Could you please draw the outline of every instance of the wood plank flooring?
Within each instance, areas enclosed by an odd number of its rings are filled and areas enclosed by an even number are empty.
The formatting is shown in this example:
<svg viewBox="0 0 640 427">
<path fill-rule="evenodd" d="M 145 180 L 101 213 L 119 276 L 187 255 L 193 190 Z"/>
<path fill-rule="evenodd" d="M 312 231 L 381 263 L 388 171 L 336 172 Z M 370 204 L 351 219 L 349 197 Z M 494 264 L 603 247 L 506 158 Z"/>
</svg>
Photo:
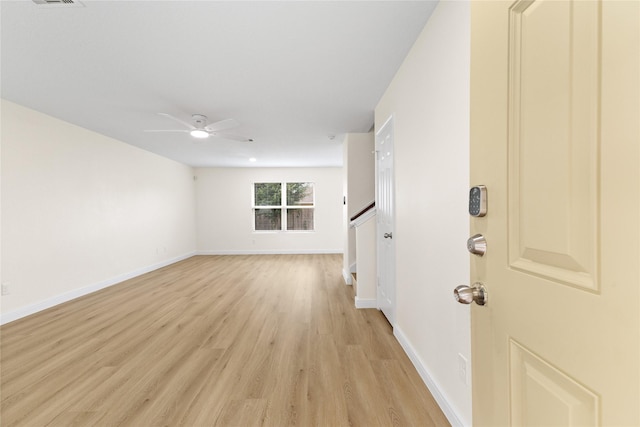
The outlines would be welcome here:
<svg viewBox="0 0 640 427">
<path fill-rule="evenodd" d="M 355 310 L 352 289 L 342 283 L 340 255 L 265 255 L 257 256 L 197 256 L 1 327 L 0 392 L 1 400 L 0 425 L 5 426 L 258 426 L 441 426 L 449 424 L 394 337 L 388 323 L 378 310 Z"/>
</svg>

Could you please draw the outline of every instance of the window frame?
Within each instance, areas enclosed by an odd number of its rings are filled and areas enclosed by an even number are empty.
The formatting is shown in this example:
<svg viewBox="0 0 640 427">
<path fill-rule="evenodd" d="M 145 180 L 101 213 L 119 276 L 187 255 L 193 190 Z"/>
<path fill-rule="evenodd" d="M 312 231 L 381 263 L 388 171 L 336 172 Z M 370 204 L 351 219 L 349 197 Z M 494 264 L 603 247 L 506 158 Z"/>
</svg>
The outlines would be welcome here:
<svg viewBox="0 0 640 427">
<path fill-rule="evenodd" d="M 313 181 L 278 181 L 271 180 L 267 181 L 253 181 L 251 187 L 251 211 L 252 233 L 314 233 L 316 230 L 316 218 L 315 214 L 316 204 L 316 183 Z M 311 184 L 313 189 L 312 202 L 310 205 L 287 205 L 287 184 L 298 183 Z M 314 209 L 313 218 L 312 229 L 308 230 L 288 230 L 287 215 L 289 210 L 294 210 L 296 209 Z M 281 196 L 280 200 L 281 204 L 268 206 L 266 205 L 256 205 L 256 184 L 280 184 Z M 274 230 L 256 230 L 256 210 L 260 209 L 280 209 L 280 229 Z"/>
</svg>

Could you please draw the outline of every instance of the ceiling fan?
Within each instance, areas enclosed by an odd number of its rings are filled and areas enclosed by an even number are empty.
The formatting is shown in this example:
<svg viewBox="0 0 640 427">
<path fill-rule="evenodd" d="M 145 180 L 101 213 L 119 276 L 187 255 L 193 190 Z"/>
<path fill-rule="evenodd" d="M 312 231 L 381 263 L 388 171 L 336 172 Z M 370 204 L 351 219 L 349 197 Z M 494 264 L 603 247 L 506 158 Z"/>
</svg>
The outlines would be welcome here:
<svg viewBox="0 0 640 427">
<path fill-rule="evenodd" d="M 148 130 L 144 132 L 180 132 L 189 133 L 192 137 L 200 139 L 211 137 L 209 136 L 246 142 L 253 142 L 253 139 L 225 133 L 221 133 L 220 131 L 232 128 L 238 126 L 239 124 L 235 119 L 227 119 L 207 124 L 208 119 L 205 115 L 199 114 L 193 114 L 191 117 L 193 123 L 189 123 L 181 119 L 166 113 L 158 113 L 159 115 L 167 117 L 185 126 L 187 129 Z"/>
</svg>

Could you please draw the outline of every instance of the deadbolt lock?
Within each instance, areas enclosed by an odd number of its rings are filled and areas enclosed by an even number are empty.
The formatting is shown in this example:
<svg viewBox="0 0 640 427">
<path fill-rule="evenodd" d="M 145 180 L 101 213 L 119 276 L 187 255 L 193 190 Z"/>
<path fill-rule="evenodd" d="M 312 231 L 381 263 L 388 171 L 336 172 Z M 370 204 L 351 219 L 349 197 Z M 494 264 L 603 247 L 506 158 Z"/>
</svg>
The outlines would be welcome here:
<svg viewBox="0 0 640 427">
<path fill-rule="evenodd" d="M 487 242 L 485 238 L 482 234 L 477 234 L 470 237 L 467 241 L 467 248 L 469 252 L 475 255 L 482 256 L 486 253 L 487 246 Z"/>
</svg>

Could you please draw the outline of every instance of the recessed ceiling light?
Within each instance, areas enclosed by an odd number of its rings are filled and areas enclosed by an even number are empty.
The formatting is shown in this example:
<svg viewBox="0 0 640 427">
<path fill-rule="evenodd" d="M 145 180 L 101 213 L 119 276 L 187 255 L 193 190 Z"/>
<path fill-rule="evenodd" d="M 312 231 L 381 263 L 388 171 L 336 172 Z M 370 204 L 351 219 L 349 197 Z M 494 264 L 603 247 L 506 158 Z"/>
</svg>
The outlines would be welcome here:
<svg viewBox="0 0 640 427">
<path fill-rule="evenodd" d="M 257 159 L 253 157 L 248 160 L 251 162 L 256 162 L 257 160 Z"/>
<path fill-rule="evenodd" d="M 189 132 L 192 137 L 199 138 L 207 138 L 209 137 L 209 133 L 207 131 L 200 129 L 195 129 Z"/>
</svg>

